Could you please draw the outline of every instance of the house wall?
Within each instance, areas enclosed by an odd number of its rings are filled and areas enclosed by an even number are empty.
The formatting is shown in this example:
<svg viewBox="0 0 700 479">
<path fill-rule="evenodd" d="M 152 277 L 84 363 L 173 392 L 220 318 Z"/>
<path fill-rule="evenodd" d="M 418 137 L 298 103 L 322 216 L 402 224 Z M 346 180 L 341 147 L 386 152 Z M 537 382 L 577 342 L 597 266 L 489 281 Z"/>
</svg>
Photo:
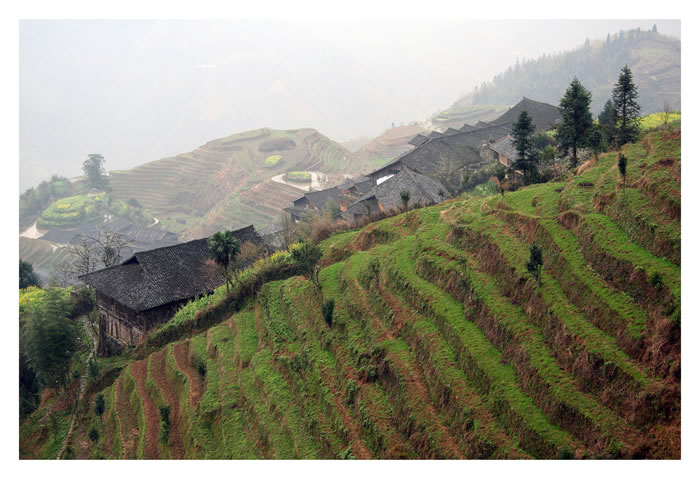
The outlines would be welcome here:
<svg viewBox="0 0 700 479">
<path fill-rule="evenodd" d="M 98 349 L 102 355 L 109 355 L 117 353 L 120 348 L 136 344 L 153 328 L 169 320 L 188 299 L 171 303 L 142 312 L 138 313 L 98 291 L 96 293 L 99 316 L 100 335 Z"/>
</svg>

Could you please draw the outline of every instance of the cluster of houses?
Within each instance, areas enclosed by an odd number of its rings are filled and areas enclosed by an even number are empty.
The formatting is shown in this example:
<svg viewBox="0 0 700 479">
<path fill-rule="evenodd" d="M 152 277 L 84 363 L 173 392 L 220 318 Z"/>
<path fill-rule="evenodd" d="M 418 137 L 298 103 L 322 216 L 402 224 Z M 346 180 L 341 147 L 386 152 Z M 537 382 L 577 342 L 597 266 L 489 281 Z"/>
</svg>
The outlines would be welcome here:
<svg viewBox="0 0 700 479">
<path fill-rule="evenodd" d="M 430 205 L 440 202 L 458 189 L 465 173 L 472 172 L 498 160 L 507 167 L 516 157 L 510 132 L 521 111 L 528 111 L 538 131 L 549 130 L 560 120 L 559 109 L 554 106 L 525 98 L 495 121 L 466 125 L 458 129 L 450 128 L 442 133 L 434 131 L 426 135 L 419 134 L 409 142 L 416 147 L 368 175 L 348 179 L 333 188 L 306 193 L 285 210 L 296 221 L 300 221 L 311 211 L 322 211 L 335 203 L 343 218 L 350 220 L 401 207 L 403 203 L 401 192 L 408 192 L 411 205 Z M 100 352 L 106 355 L 117 353 L 126 346 L 138 343 L 149 330 L 166 321 L 185 303 L 195 297 L 209 294 L 224 283 L 223 277 L 209 257 L 207 238 L 176 244 L 166 244 L 177 240 L 171 233 L 113 223 L 109 229 L 131 236 L 136 246 L 149 245 L 156 248 L 143 251 L 135 250 L 120 264 L 84 275 L 79 278 L 95 289 L 100 321 Z M 269 247 L 252 225 L 232 232 L 241 243 L 250 242 L 261 248 Z M 74 243 L 84 232 L 52 232 L 46 233 L 57 242 Z"/>
<path fill-rule="evenodd" d="M 458 190 L 464 176 L 492 163 L 499 162 L 508 168 L 516 158 L 517 154 L 511 134 L 512 127 L 522 111 L 528 111 L 537 132 L 552 129 L 561 118 L 558 107 L 529 99 L 524 99 L 493 122 L 479 122 L 475 125 L 464 124 L 460 129 L 449 128 L 444 132 L 433 131 L 428 134 L 419 134 L 408 143 L 415 147 L 389 163 L 365 176 L 349 179 L 340 185 L 325 190 L 306 193 L 285 210 L 294 221 L 300 221 L 311 211 L 324 211 L 332 201 L 338 207 L 344 219 L 351 220 L 400 207 L 402 203 L 401 192 L 408 192 L 411 205 L 427 206 L 441 201 Z"/>
</svg>

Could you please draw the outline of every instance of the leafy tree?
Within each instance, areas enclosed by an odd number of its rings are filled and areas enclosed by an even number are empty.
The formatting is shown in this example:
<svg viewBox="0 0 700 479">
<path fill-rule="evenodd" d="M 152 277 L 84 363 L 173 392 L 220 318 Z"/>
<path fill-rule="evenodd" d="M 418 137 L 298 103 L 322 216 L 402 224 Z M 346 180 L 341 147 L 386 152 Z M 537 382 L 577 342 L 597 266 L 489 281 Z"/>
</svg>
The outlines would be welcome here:
<svg viewBox="0 0 700 479">
<path fill-rule="evenodd" d="M 538 245 L 534 244 L 530 248 L 530 258 L 526 265 L 528 272 L 533 275 L 539 286 L 541 283 L 541 271 L 543 264 L 542 250 Z"/>
<path fill-rule="evenodd" d="M 555 137 L 559 144 L 559 151 L 565 155 L 571 153 L 571 167 L 574 168 L 578 165 L 578 150 L 588 145 L 589 135 L 593 122 L 590 110 L 591 94 L 579 81 L 575 76 L 560 102 L 559 108 L 561 115 L 561 121 L 557 127 Z"/>
<path fill-rule="evenodd" d="M 618 162 L 618 169 L 621 176 L 623 180 L 623 198 L 625 197 L 626 185 L 626 178 L 627 158 L 623 155 L 619 155 Z"/>
<path fill-rule="evenodd" d="M 105 410 L 105 404 L 104 397 L 102 393 L 101 393 L 97 395 L 95 402 L 94 411 L 97 416 L 101 418 Z"/>
<path fill-rule="evenodd" d="M 309 277 L 319 291 L 321 287 L 318 278 L 318 263 L 322 256 L 322 251 L 318 246 L 308 241 L 304 241 L 297 246 L 293 248 L 291 252 L 293 261 L 295 261 L 301 267 L 302 273 Z"/>
<path fill-rule="evenodd" d="M 410 200 L 410 192 L 407 190 L 403 190 L 400 192 L 400 196 L 403 206 L 403 210 L 406 211 L 408 210 L 408 204 Z"/>
<path fill-rule="evenodd" d="M 535 127 L 527 111 L 523 110 L 520 114 L 517 121 L 512 127 L 511 134 L 514 139 L 514 144 L 518 155 L 513 165 L 515 169 L 522 170 L 527 181 L 534 176 L 536 170 L 536 157 L 534 153 L 533 142 L 533 136 Z"/>
<path fill-rule="evenodd" d="M 104 175 L 104 165 L 105 161 L 103 155 L 99 154 L 89 154 L 87 159 L 83 163 L 82 168 L 90 186 L 96 188 L 104 188 L 106 185 L 106 181 Z"/>
<path fill-rule="evenodd" d="M 78 349 L 78 331 L 74 322 L 69 319 L 70 306 L 66 307 L 62 297 L 61 289 L 56 288 L 50 288 L 46 290 L 42 305 L 29 310 L 23 327 L 22 348 L 25 353 L 30 366 L 35 370 L 44 383 L 66 388 L 69 386 L 71 360 L 74 352 Z"/>
<path fill-rule="evenodd" d="M 19 289 L 23 289 L 31 286 L 35 286 L 40 287 L 40 282 L 38 277 L 34 271 L 31 263 L 19 259 Z"/>
<path fill-rule="evenodd" d="M 630 142 L 634 141 L 638 138 L 640 131 L 640 107 L 636 100 L 638 97 L 637 86 L 634 84 L 631 70 L 625 65 L 613 90 L 614 118 L 615 120 L 614 139 L 618 147 Z"/>
<path fill-rule="evenodd" d="M 225 280 L 227 291 L 229 293 L 229 286 L 233 286 L 229 269 L 235 257 L 240 250 L 240 246 L 239 242 L 233 235 L 231 231 L 223 231 L 213 234 L 208 240 L 209 255 L 216 263 L 219 267 Z"/>
<path fill-rule="evenodd" d="M 338 204 L 334 198 L 329 198 L 326 203 L 324 207 L 324 212 L 330 221 L 337 219 L 340 215 L 341 211 Z"/>
</svg>

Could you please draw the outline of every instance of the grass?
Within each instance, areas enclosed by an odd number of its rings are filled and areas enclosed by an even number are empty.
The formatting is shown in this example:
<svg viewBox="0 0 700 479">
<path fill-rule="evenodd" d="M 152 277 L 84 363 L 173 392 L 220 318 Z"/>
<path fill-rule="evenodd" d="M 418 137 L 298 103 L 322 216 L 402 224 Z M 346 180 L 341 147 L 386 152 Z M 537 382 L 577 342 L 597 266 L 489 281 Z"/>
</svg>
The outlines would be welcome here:
<svg viewBox="0 0 700 479">
<path fill-rule="evenodd" d="M 224 312 L 218 323 L 189 337 L 189 365 L 201 371 L 192 384 L 175 363 L 172 343 L 165 347 L 167 380 L 177 393 L 179 429 L 187 458 L 417 458 L 440 457 L 497 458 L 557 458 L 678 457 L 679 381 L 671 366 L 681 359 L 671 320 L 630 292 L 624 276 L 605 270 L 601 257 L 631 276 L 643 270 L 649 278 L 654 272 L 676 301 L 680 293 L 680 266 L 660 255 L 660 240 L 679 245 L 680 222 L 662 210 L 677 194 L 678 139 L 674 132 L 652 131 L 639 143 L 626 146 L 630 184 L 623 202 L 614 151 L 587 165 L 580 175 L 569 174 L 560 181 L 528 187 L 515 192 L 456 199 L 375 222 L 361 229 L 338 233 L 322 242 L 321 291 L 301 276 L 270 282 L 236 314 Z M 110 455 L 121 458 L 120 428 L 143 424 L 143 402 L 126 367 L 117 382 L 103 391 L 108 397 L 103 432 L 113 438 Z M 221 290 L 213 296 L 192 301 L 155 335 L 183 325 L 224 304 Z M 532 278 L 526 267 L 532 242 L 541 244 L 546 255 L 540 285 Z M 20 437 L 26 449 L 40 450 L 48 441 L 30 441 L 38 416 L 29 417 Z M 168 400 L 149 375 L 146 392 L 158 407 Z M 336 301 L 331 326 L 324 321 L 320 306 L 332 297 Z M 202 379 L 203 395 L 190 404 L 190 392 Z M 114 404 L 114 391 L 120 388 L 129 400 Z M 143 456 L 143 432 L 141 427 L 136 455 Z M 172 457 L 170 446 L 160 445 L 161 457 Z"/>
</svg>

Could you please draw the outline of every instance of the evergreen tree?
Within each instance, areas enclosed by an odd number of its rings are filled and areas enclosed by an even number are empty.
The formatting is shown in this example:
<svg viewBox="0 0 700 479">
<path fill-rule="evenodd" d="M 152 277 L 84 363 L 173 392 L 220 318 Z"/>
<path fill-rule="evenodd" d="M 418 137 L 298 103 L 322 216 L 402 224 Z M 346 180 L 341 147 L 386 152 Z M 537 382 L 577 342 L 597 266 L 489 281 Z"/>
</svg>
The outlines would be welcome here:
<svg viewBox="0 0 700 479">
<path fill-rule="evenodd" d="M 593 122 L 590 110 L 591 94 L 579 81 L 575 76 L 560 102 L 559 109 L 562 117 L 561 121 L 557 127 L 555 137 L 559 143 L 559 151 L 565 155 L 571 153 L 571 167 L 574 168 L 578 165 L 578 150 L 588 145 L 590 132 Z"/>
<path fill-rule="evenodd" d="M 514 145 L 518 154 L 513 166 L 516 169 L 523 171 L 527 183 L 532 179 L 536 172 L 537 161 L 533 146 L 533 136 L 535 127 L 527 111 L 523 110 L 512 128 L 511 133 L 514 139 Z"/>
<path fill-rule="evenodd" d="M 407 190 L 402 190 L 400 193 L 400 198 L 402 202 L 403 206 L 403 211 L 407 211 L 408 209 L 408 204 L 410 200 L 410 192 Z"/>
<path fill-rule="evenodd" d="M 633 81 L 631 70 L 626 64 L 620 75 L 613 91 L 614 117 L 615 130 L 614 131 L 614 140 L 618 147 L 637 139 L 640 132 L 640 107 L 636 100 L 638 96 L 637 88 Z"/>
<path fill-rule="evenodd" d="M 24 261 L 20 259 L 19 264 L 19 289 L 23 289 L 32 286 L 40 286 L 40 282 L 38 277 L 34 271 L 31 263 Z"/>
<path fill-rule="evenodd" d="M 620 155 L 618 159 L 618 168 L 619 172 L 622 177 L 623 181 L 623 198 L 625 197 L 626 187 L 626 175 L 627 159 L 624 155 Z"/>
<path fill-rule="evenodd" d="M 611 99 L 608 99 L 605 104 L 603 109 L 598 116 L 598 121 L 601 126 L 602 130 L 601 132 L 603 136 L 604 142 L 608 144 L 612 143 L 612 138 L 614 133 L 615 127 L 615 120 L 614 105 Z"/>
<path fill-rule="evenodd" d="M 528 272 L 531 273 L 539 285 L 541 285 L 541 270 L 543 265 L 543 261 L 542 250 L 538 245 L 534 244 L 530 248 L 530 258 L 526 265 Z"/>
</svg>

